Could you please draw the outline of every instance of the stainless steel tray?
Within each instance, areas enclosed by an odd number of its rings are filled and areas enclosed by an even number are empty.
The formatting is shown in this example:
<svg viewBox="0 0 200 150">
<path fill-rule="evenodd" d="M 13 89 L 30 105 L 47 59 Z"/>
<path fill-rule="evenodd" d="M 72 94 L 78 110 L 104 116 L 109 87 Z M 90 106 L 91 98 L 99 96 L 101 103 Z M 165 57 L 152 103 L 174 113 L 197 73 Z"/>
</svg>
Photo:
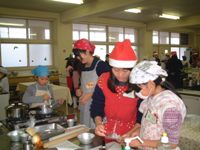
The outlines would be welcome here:
<svg viewBox="0 0 200 150">
<path fill-rule="evenodd" d="M 50 138 L 51 137 L 58 135 L 65 132 L 65 128 L 64 128 L 58 124 L 54 123 L 50 123 L 52 124 L 48 124 L 37 126 L 34 127 L 35 131 L 39 133 L 41 136 L 42 140 L 46 140 Z"/>
</svg>

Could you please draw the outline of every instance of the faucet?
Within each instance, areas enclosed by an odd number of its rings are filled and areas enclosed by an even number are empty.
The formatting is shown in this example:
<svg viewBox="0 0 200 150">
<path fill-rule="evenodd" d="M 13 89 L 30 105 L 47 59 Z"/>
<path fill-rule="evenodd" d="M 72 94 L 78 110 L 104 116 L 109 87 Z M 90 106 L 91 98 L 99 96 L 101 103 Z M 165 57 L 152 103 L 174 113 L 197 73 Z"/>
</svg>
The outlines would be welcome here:
<svg viewBox="0 0 200 150">
<path fill-rule="evenodd" d="M 125 148 L 123 149 L 126 150 L 131 150 L 131 149 L 130 145 L 129 145 L 132 140 L 138 140 L 143 144 L 144 143 L 142 139 L 138 136 L 134 136 L 136 137 L 126 138 L 124 139 L 126 140 L 124 140 L 126 144 Z"/>
</svg>

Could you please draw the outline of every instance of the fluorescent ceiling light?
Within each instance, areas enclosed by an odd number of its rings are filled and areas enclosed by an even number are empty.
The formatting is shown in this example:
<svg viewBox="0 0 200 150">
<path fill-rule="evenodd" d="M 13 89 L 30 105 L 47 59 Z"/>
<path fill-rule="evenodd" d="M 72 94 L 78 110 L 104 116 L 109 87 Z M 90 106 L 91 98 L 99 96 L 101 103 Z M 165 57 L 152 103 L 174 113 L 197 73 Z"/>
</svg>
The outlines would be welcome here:
<svg viewBox="0 0 200 150">
<path fill-rule="evenodd" d="M 103 28 L 90 28 L 91 31 L 105 31 L 105 29 Z"/>
<path fill-rule="evenodd" d="M 8 23 L 0 22 L 0 25 L 7 26 L 20 26 L 21 27 L 25 25 L 23 24 L 12 23 Z"/>
<path fill-rule="evenodd" d="M 54 1 L 66 3 L 79 4 L 83 4 L 83 0 L 51 0 Z"/>
<path fill-rule="evenodd" d="M 180 19 L 180 17 L 178 16 L 171 15 L 165 14 L 163 14 L 158 17 L 163 18 L 164 18 L 176 20 Z"/>
<path fill-rule="evenodd" d="M 140 9 L 132 8 L 133 9 L 129 9 L 123 10 L 126 12 L 137 13 L 141 13 L 141 10 Z"/>
</svg>

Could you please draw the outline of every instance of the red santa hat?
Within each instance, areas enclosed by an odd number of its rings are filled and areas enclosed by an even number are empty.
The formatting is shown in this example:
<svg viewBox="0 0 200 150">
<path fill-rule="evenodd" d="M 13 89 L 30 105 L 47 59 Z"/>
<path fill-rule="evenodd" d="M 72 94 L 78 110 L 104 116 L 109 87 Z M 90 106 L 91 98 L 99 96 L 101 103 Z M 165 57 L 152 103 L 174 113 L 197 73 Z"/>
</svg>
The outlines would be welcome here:
<svg viewBox="0 0 200 150">
<path fill-rule="evenodd" d="M 89 41 L 90 40 L 84 39 L 79 39 L 81 40 L 77 40 L 74 44 L 73 50 L 74 49 L 87 50 L 93 53 L 94 53 L 95 47 L 96 46 Z"/>
<path fill-rule="evenodd" d="M 177 55 L 176 51 L 172 51 L 171 54 L 171 56 Z"/>
<path fill-rule="evenodd" d="M 133 49 L 132 49 L 130 40 L 127 39 L 122 42 L 118 42 L 116 43 L 114 48 L 110 55 L 109 56 L 109 62 L 110 66 L 120 68 L 133 68 L 135 65 L 137 61 L 137 58 Z"/>
</svg>

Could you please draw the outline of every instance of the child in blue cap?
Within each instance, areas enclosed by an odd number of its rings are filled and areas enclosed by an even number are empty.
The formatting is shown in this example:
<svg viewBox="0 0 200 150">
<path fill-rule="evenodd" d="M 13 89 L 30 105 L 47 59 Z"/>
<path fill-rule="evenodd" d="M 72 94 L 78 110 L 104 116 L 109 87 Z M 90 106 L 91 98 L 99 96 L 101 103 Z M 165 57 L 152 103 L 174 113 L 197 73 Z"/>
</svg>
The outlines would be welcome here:
<svg viewBox="0 0 200 150">
<path fill-rule="evenodd" d="M 32 70 L 32 73 L 35 77 L 36 75 L 36 83 L 33 84 L 28 87 L 25 92 L 22 99 L 23 102 L 29 104 L 30 106 L 30 108 L 39 107 L 37 106 L 42 106 L 46 100 L 47 102 L 51 99 L 53 99 L 53 94 L 52 87 L 48 84 L 49 82 L 49 72 L 48 67 L 44 66 L 37 66 L 36 68 Z M 65 101 L 62 99 L 58 101 L 60 103 L 58 104 L 62 104 Z"/>
</svg>

